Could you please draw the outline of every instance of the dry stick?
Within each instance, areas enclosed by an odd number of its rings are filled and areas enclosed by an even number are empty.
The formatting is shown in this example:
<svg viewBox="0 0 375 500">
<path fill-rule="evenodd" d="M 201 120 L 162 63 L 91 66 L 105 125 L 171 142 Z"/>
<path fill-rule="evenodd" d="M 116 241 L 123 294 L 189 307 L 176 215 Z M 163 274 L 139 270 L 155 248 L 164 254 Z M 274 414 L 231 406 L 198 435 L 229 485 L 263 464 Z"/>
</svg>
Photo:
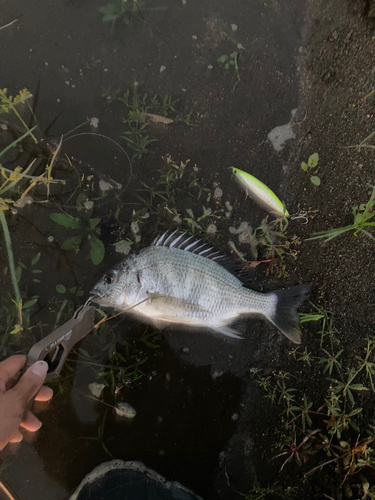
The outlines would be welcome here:
<svg viewBox="0 0 375 500">
<path fill-rule="evenodd" d="M 12 25 L 19 20 L 17 19 L 14 20 L 7 24 L 2 26 L 1 28 L 0 26 L 0 30 L 4 29 Z"/>
<path fill-rule="evenodd" d="M 19 289 L 15 270 L 11 239 L 6 219 L 3 210 L 0 210 L 0 218 L 4 234 L 8 256 L 8 260 L 10 272 L 12 283 L 14 290 L 17 308 L 18 308 L 20 325 L 22 325 L 22 301 Z"/>
</svg>

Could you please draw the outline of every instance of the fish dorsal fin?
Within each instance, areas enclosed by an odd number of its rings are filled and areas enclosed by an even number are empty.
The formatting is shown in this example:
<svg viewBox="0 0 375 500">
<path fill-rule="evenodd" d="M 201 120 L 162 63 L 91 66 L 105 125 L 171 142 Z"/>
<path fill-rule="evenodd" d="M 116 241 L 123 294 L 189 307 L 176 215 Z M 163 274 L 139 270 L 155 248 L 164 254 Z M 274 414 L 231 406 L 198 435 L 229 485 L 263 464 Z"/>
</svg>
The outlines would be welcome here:
<svg viewBox="0 0 375 500">
<path fill-rule="evenodd" d="M 193 253 L 214 261 L 226 269 L 234 275 L 246 286 L 250 284 L 252 280 L 249 273 L 243 271 L 244 265 L 242 261 L 227 256 L 220 251 L 216 251 L 213 247 L 199 239 L 177 229 L 174 231 L 167 231 L 161 235 L 157 236 L 150 245 L 156 247 L 161 246 L 179 249 Z"/>
</svg>

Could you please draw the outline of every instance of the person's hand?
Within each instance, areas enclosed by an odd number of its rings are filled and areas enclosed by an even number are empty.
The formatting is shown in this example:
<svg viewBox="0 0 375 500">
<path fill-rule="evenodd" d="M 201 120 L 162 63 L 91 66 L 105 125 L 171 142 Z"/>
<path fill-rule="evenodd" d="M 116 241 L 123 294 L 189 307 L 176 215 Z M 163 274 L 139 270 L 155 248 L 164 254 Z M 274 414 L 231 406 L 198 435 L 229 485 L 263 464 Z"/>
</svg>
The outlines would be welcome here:
<svg viewBox="0 0 375 500">
<path fill-rule="evenodd" d="M 53 396 L 53 391 L 48 387 L 42 386 L 48 370 L 47 362 L 39 361 L 32 365 L 22 376 L 14 387 L 8 390 L 10 380 L 24 367 L 26 360 L 26 356 L 22 355 L 14 355 L 5 360 L 0 363 L 0 451 L 10 442 L 13 443 L 20 442 L 23 437 L 19 429 L 20 426 L 29 431 L 34 432 L 40 428 L 42 424 L 36 416 L 30 411 L 25 414 L 30 399 L 39 391 L 36 397 L 36 401 L 47 401 Z"/>
</svg>

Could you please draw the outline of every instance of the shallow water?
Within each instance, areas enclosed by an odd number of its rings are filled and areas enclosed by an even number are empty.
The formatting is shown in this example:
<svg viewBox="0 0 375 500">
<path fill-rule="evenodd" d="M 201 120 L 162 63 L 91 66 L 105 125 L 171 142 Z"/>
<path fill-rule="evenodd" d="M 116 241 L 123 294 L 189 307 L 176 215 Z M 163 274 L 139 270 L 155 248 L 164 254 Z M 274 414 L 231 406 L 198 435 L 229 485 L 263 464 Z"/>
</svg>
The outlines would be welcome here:
<svg viewBox="0 0 375 500">
<path fill-rule="evenodd" d="M 140 91 L 179 99 L 176 109 L 185 118 L 191 111 L 194 128 L 182 123 L 150 126 L 152 137 L 158 139 L 140 161 L 134 160 L 131 179 L 128 160 L 118 148 L 92 136 L 78 136 L 64 143 L 64 151 L 82 161 L 84 169 L 93 166 L 95 175 L 109 177 L 128 188 L 117 192 L 123 203 L 136 203 L 135 190 L 141 188 L 140 181 L 150 184 L 158 179 L 162 156 L 168 153 L 177 161 L 190 159 L 199 169 L 199 180 L 213 191 L 215 181 L 224 192 L 223 203 L 228 200 L 239 208 L 243 220 L 258 224 L 265 214 L 249 200 L 244 204 L 242 194 L 230 180 L 228 167 L 233 165 L 254 174 L 287 200 L 287 194 L 282 192 L 282 167 L 288 160 L 288 146 L 275 153 L 266 136 L 276 126 L 290 121 L 290 110 L 298 107 L 298 82 L 296 60 L 303 23 L 304 2 L 220 0 L 215 1 L 147 1 L 141 17 L 134 17 L 131 27 L 118 20 L 113 31 L 101 21 L 99 9 L 106 2 L 68 1 L 63 4 L 40 1 L 29 3 L 14 1 L 1 3 L 0 27 L 16 19 L 15 23 L 0 31 L 0 62 L 2 85 L 14 93 L 24 86 L 34 93 L 39 81 L 40 85 L 36 114 L 42 131 L 48 128 L 46 140 L 56 139 L 92 117 L 100 118 L 98 129 L 88 124 L 75 132 L 96 132 L 113 138 L 132 155 L 120 138 L 124 110 L 117 101 L 109 105 L 102 96 L 104 87 L 123 92 L 137 82 Z M 24 500 L 43 498 L 63 499 L 77 486 L 85 474 L 109 457 L 98 441 L 83 439 L 97 435 L 97 430 L 105 415 L 105 443 L 112 456 L 126 460 L 139 460 L 171 480 L 177 480 L 206 498 L 217 498 L 214 483 L 223 451 L 236 427 L 235 415 L 241 412 L 241 392 L 246 382 L 246 370 L 254 367 L 262 354 L 257 350 L 264 336 L 272 340 L 277 334 L 271 326 L 249 320 L 245 339 L 240 342 L 206 334 L 165 330 L 159 339 L 160 349 L 149 351 L 145 377 L 120 396 L 137 410 L 137 416 L 130 422 L 117 421 L 111 408 L 87 397 L 89 384 L 96 380 L 98 370 L 72 359 L 73 372 L 63 380 L 63 390 L 41 414 L 43 425 L 37 439 L 2 453 L 2 473 Z M 37 252 L 41 252 L 39 283 L 32 282 L 30 271 L 23 274 L 28 296 L 39 295 L 39 309 L 32 316 L 32 323 L 43 322 L 43 335 L 51 330 L 64 297 L 56 293 L 56 285 L 75 286 L 86 292 L 83 298 L 68 296 L 78 306 L 101 274 L 120 257 L 112 247 L 114 218 L 108 215 L 106 205 L 100 206 L 94 216 L 104 218 L 100 233 L 107 250 L 105 260 L 95 267 L 85 254 L 60 251 L 59 243 L 70 234 L 50 221 L 48 205 L 33 205 L 21 209 L 10 225 L 16 258 L 28 263 Z M 140 338 L 145 327 L 131 319 L 116 328 L 116 338 Z M 232 67 L 225 71 L 216 61 L 219 57 L 239 50 L 239 82 Z M 97 352 L 98 345 L 89 335 L 81 345 L 100 363 L 107 363 L 108 352 Z M 153 232 L 152 220 L 141 231 L 144 242 Z M 27 351 L 34 339 L 27 336 L 16 347 Z M 197 208 L 187 196 L 178 201 L 183 208 Z M 114 397 L 108 389 L 104 395 L 105 403 L 115 405 Z M 276 285 L 262 278 L 266 289 Z M 3 251 L 0 264 L 5 265 L 7 257 Z M 133 210 L 130 204 L 124 211 L 124 217 Z M 67 198 L 56 196 L 58 204 Z"/>
</svg>

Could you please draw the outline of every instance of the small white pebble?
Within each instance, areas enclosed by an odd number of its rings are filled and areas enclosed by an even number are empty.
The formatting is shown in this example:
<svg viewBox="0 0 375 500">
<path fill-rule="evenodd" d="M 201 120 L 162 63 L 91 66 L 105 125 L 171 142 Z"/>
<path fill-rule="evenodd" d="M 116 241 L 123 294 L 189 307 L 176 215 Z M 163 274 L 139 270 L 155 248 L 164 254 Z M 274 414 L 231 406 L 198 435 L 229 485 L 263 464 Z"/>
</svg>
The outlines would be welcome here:
<svg viewBox="0 0 375 500">
<path fill-rule="evenodd" d="M 116 245 L 115 247 L 115 251 L 124 255 L 128 255 L 131 249 L 131 245 L 123 244 L 125 245 Z"/>
<path fill-rule="evenodd" d="M 219 371 L 215 370 L 212 375 L 212 379 L 214 380 L 219 377 L 223 375 L 223 371 Z"/>
<path fill-rule="evenodd" d="M 238 419 L 238 414 L 234 413 L 231 418 L 233 421 L 239 420 Z"/>
<path fill-rule="evenodd" d="M 235 24 L 231 24 L 232 31 L 235 32 L 238 30 L 238 26 Z"/>
<path fill-rule="evenodd" d="M 169 382 L 171 379 L 171 377 L 169 373 L 166 373 L 166 380 Z"/>
<path fill-rule="evenodd" d="M 189 348 L 188 347 L 184 347 L 182 350 L 183 353 L 188 354 L 189 352 Z"/>
<path fill-rule="evenodd" d="M 117 416 L 131 419 L 135 417 L 137 414 L 136 410 L 129 404 L 127 403 L 119 403 L 115 409 L 115 411 Z"/>
<path fill-rule="evenodd" d="M 104 384 L 100 384 L 96 382 L 92 382 L 94 383 L 89 384 L 89 390 L 94 397 L 99 398 L 101 395 L 105 387 L 105 385 Z"/>
<path fill-rule="evenodd" d="M 70 81 L 65 81 L 65 84 L 69 86 L 70 85 Z"/>
<path fill-rule="evenodd" d="M 48 242 L 51 243 L 54 241 L 54 237 L 53 236 L 49 236 L 47 239 Z"/>
<path fill-rule="evenodd" d="M 166 66 L 163 65 L 161 66 L 159 72 L 160 70 L 160 73 L 164 72 L 166 70 Z"/>
<path fill-rule="evenodd" d="M 14 207 L 18 208 L 22 208 L 26 205 L 30 205 L 32 204 L 34 200 L 33 199 L 30 195 L 27 195 L 23 197 L 22 201 L 18 200 L 14 203 Z"/>
<path fill-rule="evenodd" d="M 77 85 L 73 84 L 72 83 L 71 88 L 75 88 L 76 86 Z"/>
<path fill-rule="evenodd" d="M 180 89 L 184 92 L 186 92 L 187 89 L 185 88 Z"/>
<path fill-rule="evenodd" d="M 210 224 L 207 228 L 207 234 L 215 234 L 217 231 L 217 226 L 214 224 Z"/>
<path fill-rule="evenodd" d="M 0 128 L 3 130 L 8 130 L 8 128 L 6 124 L 0 124 Z"/>
<path fill-rule="evenodd" d="M 223 196 L 223 192 L 221 188 L 217 187 L 216 188 L 213 195 L 214 198 L 219 199 Z"/>
<path fill-rule="evenodd" d="M 98 128 L 99 122 L 99 118 L 95 117 L 92 117 L 90 120 L 90 126 L 93 126 L 94 128 Z"/>
<path fill-rule="evenodd" d="M 141 240 L 141 235 L 136 235 L 135 238 L 135 243 L 139 243 Z"/>
<path fill-rule="evenodd" d="M 84 201 L 83 206 L 84 206 L 86 210 L 91 210 L 93 207 L 94 206 L 94 202 L 89 200 L 85 202 Z"/>
<path fill-rule="evenodd" d="M 163 417 L 162 416 L 158 416 L 157 419 L 157 423 L 159 424 L 163 421 Z"/>
<path fill-rule="evenodd" d="M 134 234 L 140 233 L 139 232 L 139 226 L 137 222 L 132 222 L 130 226 L 131 230 L 133 233 Z"/>
<path fill-rule="evenodd" d="M 104 72 L 108 72 L 109 71 L 108 68 L 104 68 Z"/>
<path fill-rule="evenodd" d="M 55 100 L 59 103 L 61 100 L 62 99 L 58 98 Z"/>
<path fill-rule="evenodd" d="M 213 65 L 211 64 L 210 64 L 206 67 L 211 70 L 212 68 L 213 70 Z"/>
<path fill-rule="evenodd" d="M 48 62 L 45 62 L 45 66 L 48 66 Z"/>
<path fill-rule="evenodd" d="M 193 34 L 192 39 L 197 40 L 197 36 L 195 34 L 194 36 Z"/>
<path fill-rule="evenodd" d="M 226 208 L 230 211 L 234 210 L 233 209 L 233 208 L 228 200 L 227 202 L 226 200 L 225 204 Z"/>
</svg>

